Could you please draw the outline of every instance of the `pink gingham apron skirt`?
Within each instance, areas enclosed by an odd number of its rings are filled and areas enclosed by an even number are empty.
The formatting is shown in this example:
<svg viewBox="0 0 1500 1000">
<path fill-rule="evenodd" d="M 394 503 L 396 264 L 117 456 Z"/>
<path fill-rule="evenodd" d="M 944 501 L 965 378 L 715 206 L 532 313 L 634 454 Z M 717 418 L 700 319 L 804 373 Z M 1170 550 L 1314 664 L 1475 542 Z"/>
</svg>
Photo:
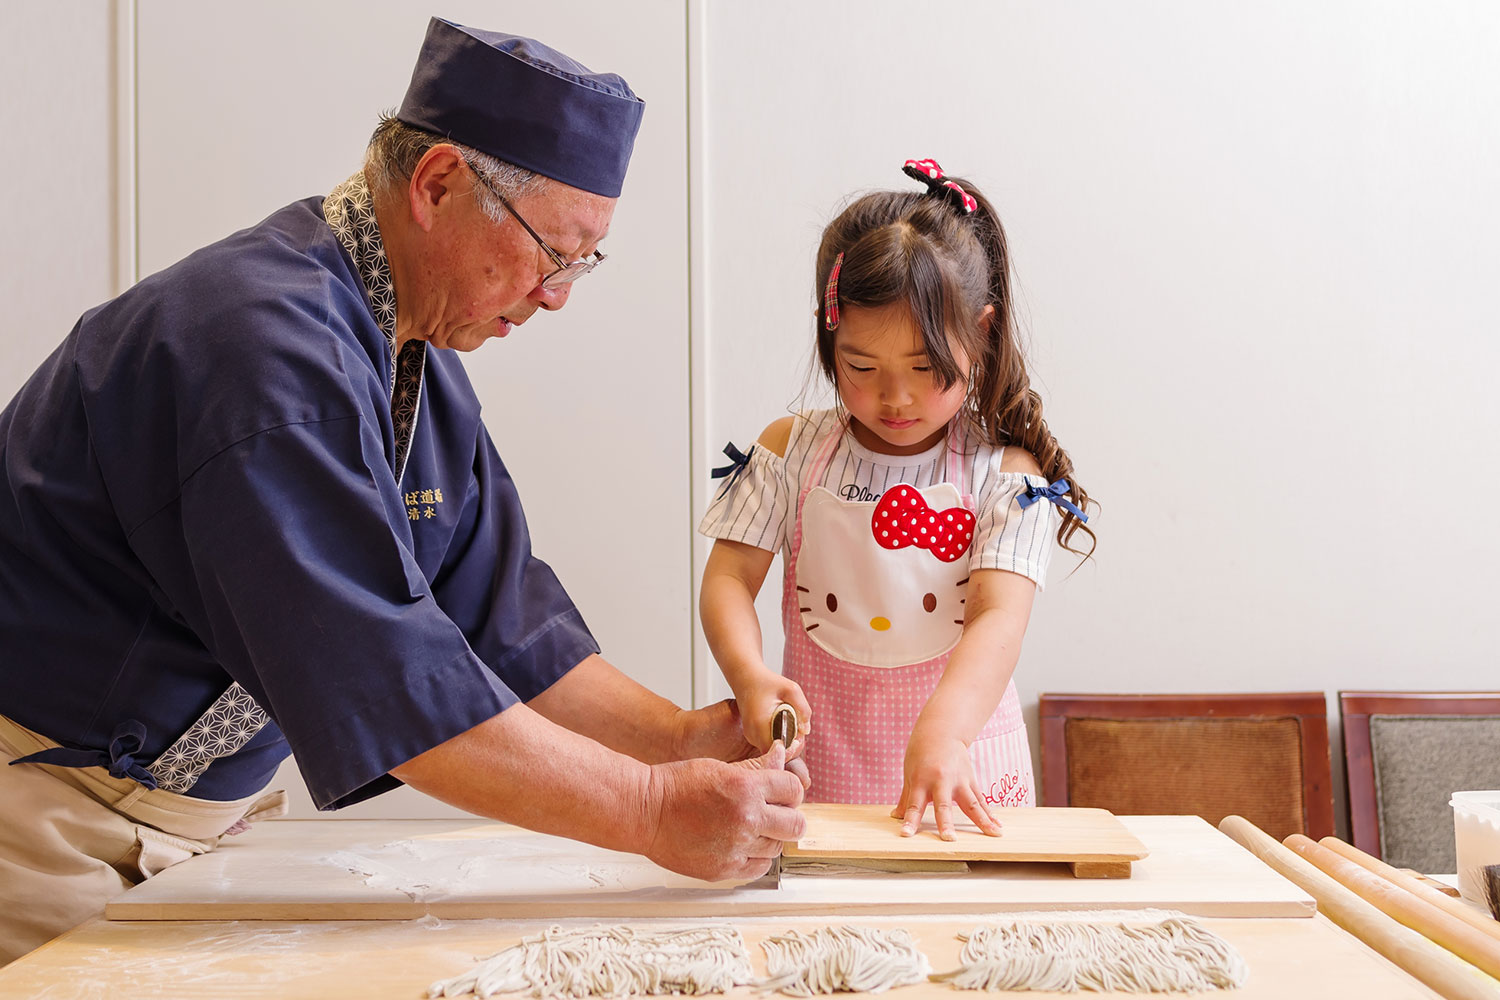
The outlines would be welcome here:
<svg viewBox="0 0 1500 1000">
<path fill-rule="evenodd" d="M 900 557 L 856 536 L 869 525 L 878 503 L 843 500 L 817 485 L 845 430 L 841 425 L 829 433 L 809 467 L 799 494 L 790 555 L 785 562 L 782 614 L 786 638 L 782 672 L 800 685 L 814 712 L 805 754 L 812 780 L 807 801 L 896 804 L 902 791 L 904 752 L 915 721 L 940 680 L 951 651 L 962 632 L 961 604 L 955 601 L 948 607 L 950 626 L 927 621 L 929 637 L 934 627 L 948 629 L 936 637 L 942 651 L 915 662 L 891 665 L 853 662 L 829 649 L 836 630 L 831 620 L 839 601 L 825 592 L 830 569 L 857 589 L 867 589 L 874 574 L 895 570 L 918 579 L 903 579 L 902 585 L 916 593 L 959 593 L 967 576 L 968 553 L 948 564 L 925 552 L 909 550 Z M 1015 686 L 1009 683 L 997 708 L 968 749 L 985 803 L 992 806 L 1031 806 L 1035 801 L 1030 752 Z M 948 482 L 916 492 L 938 504 L 956 493 L 964 508 L 973 511 L 958 443 L 950 435 L 947 464 Z M 820 493 L 812 498 L 819 519 L 812 530 L 826 532 L 826 537 L 805 548 L 805 512 L 814 489 Z M 862 614 L 848 627 L 895 630 L 883 614 L 862 622 Z M 847 645 L 869 648 L 883 637 L 877 632 Z M 827 625 L 821 644 L 811 633 Z M 885 490 L 885 498 L 902 488 L 899 483 Z M 803 614 L 818 615 L 824 620 L 810 622 Z M 822 614 L 825 600 L 831 614 Z M 867 653 L 859 658 L 881 659 Z"/>
</svg>

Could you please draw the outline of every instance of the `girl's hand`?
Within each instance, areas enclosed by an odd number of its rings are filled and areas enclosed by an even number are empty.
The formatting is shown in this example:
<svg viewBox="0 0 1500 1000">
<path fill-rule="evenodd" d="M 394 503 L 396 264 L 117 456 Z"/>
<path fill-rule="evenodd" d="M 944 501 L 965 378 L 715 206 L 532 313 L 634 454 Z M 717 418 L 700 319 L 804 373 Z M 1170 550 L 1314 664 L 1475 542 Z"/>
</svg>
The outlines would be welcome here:
<svg viewBox="0 0 1500 1000">
<path fill-rule="evenodd" d="M 976 780 L 966 745 L 958 738 L 925 730 L 919 722 L 908 744 L 904 764 L 904 782 L 900 800 L 890 815 L 901 821 L 901 836 L 913 836 L 917 830 L 928 805 L 932 806 L 940 838 L 946 841 L 955 840 L 953 811 L 955 805 L 987 835 L 1000 836 L 1001 824 L 989 813 Z"/>
<path fill-rule="evenodd" d="M 763 666 L 751 683 L 740 685 L 736 692 L 744 738 L 761 753 L 767 752 L 773 741 L 771 730 L 772 714 L 778 705 L 784 703 L 792 705 L 797 715 L 797 730 L 799 741 L 810 733 L 811 709 L 799 685 Z"/>
<path fill-rule="evenodd" d="M 738 704 L 734 699 L 726 699 L 700 710 L 679 710 L 678 733 L 674 743 L 673 760 L 680 760 L 705 757 L 727 762 L 746 769 L 760 769 L 766 766 L 766 752 L 758 750 L 744 738 Z M 783 768 L 796 776 L 805 791 L 810 786 L 810 775 L 801 755 L 806 743 L 800 735 L 779 759 Z"/>
</svg>

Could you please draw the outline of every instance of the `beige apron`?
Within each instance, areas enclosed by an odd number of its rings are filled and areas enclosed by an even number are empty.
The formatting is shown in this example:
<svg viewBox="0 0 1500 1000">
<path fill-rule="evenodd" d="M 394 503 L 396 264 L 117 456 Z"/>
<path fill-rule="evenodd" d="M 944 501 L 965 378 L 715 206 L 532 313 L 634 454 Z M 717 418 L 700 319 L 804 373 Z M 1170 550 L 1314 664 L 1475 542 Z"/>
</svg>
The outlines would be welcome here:
<svg viewBox="0 0 1500 1000">
<path fill-rule="evenodd" d="M 285 792 L 258 793 L 235 801 L 209 801 L 146 786 L 127 778 L 113 778 L 104 766 L 74 768 L 40 764 L 6 765 L 10 760 L 58 745 L 0 715 L 0 829 L 0 966 L 102 912 L 106 902 L 137 883 L 187 858 L 212 850 L 224 833 L 242 819 L 248 822 L 283 815 L 287 809 Z"/>
</svg>

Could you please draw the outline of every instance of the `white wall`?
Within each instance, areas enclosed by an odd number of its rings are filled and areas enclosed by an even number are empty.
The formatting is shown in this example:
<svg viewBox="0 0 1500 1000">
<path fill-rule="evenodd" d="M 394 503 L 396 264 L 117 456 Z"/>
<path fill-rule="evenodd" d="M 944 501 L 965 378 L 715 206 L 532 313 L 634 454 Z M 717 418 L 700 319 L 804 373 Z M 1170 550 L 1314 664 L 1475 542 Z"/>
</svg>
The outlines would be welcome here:
<svg viewBox="0 0 1500 1000">
<path fill-rule="evenodd" d="M 116 200 L 115 74 L 116 66 L 114 4 L 107 0 L 78 0 L 64 4 L 0 4 L 0 125 L 4 154 L 0 159 L 0 178 L 6 192 L 5 247 L 0 256 L 0 303 L 5 303 L 0 328 L 0 406 L 4 405 L 72 327 L 82 312 L 106 299 L 115 292 Z"/>
<path fill-rule="evenodd" d="M 798 395 L 811 341 L 811 256 L 822 226 L 852 191 L 903 184 L 900 160 L 927 155 L 978 179 L 999 207 L 1012 236 L 1036 382 L 1052 425 L 1101 503 L 1099 557 L 1068 579 L 1062 559 L 1037 607 L 1017 681 L 1031 716 L 1037 692 L 1494 687 L 1500 531 L 1486 504 L 1497 492 L 1497 333 L 1490 312 L 1500 214 L 1493 178 L 1500 136 L 1500 8 L 1476 2 L 1261 4 L 1252 10 L 1187 2 L 964 3 L 931 17 L 896 1 L 527 5 L 467 0 L 444 15 L 540 36 L 594 66 L 622 72 L 649 102 L 644 131 L 602 267 L 564 311 L 468 358 L 492 425 L 526 497 L 538 540 L 620 665 L 681 702 L 725 693 L 701 647 L 690 670 L 693 528 L 723 441 L 747 442 Z M 397 1 L 228 5 L 149 0 L 139 11 L 139 247 L 143 273 L 352 172 L 377 111 L 398 103 L 428 12 Z M 0 392 L 7 398 L 85 309 L 110 295 L 133 234 L 117 230 L 133 205 L 119 159 L 116 18 L 129 2 L 0 6 L 1 178 L 11 194 L 3 255 Z M 634 468 L 658 491 L 654 543 L 634 548 L 598 520 L 599 501 Z M 558 457 L 594 439 L 595 489 L 557 488 Z M 386 797 L 369 808 L 386 814 L 426 812 L 421 800 Z M 770 657 L 780 651 L 772 580 L 764 602 Z"/>
<path fill-rule="evenodd" d="M 851 191 L 904 185 L 902 160 L 929 156 L 981 183 L 1009 228 L 1036 384 L 1051 425 L 1101 505 L 1098 556 L 1069 579 L 1061 557 L 1037 606 L 1016 680 L 1032 724 L 1039 691 L 1208 691 L 1493 688 L 1498 671 L 1500 529 L 1488 506 L 1500 490 L 1496 453 L 1500 344 L 1493 302 L 1500 261 L 1500 197 L 1493 182 L 1500 137 L 1500 8 L 1484 3 L 1269 2 L 1246 7 L 1184 2 L 970 3 L 919 16 L 899 0 L 815 4 L 770 0 L 756 4 L 704 4 L 703 108 L 706 218 L 706 430 L 696 450 L 703 469 L 728 437 L 747 444 L 791 399 L 812 344 L 812 257 L 821 228 Z M 774 603 L 763 599 L 770 651 L 780 652 Z"/>
</svg>

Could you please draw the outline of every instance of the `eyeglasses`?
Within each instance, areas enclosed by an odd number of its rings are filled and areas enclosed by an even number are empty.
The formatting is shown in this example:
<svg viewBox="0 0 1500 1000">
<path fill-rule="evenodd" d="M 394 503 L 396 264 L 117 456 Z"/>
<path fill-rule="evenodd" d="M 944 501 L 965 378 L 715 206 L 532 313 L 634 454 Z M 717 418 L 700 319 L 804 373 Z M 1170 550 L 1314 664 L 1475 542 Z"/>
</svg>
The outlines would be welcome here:
<svg viewBox="0 0 1500 1000">
<path fill-rule="evenodd" d="M 570 283 L 591 271 L 606 259 L 607 255 L 597 251 L 584 258 L 569 262 L 544 241 L 516 210 L 509 200 L 494 186 L 484 174 L 472 164 L 465 161 L 470 170 L 478 179 L 502 204 L 556 265 L 556 269 L 543 276 L 540 283 L 542 288 L 551 290 Z"/>
</svg>

